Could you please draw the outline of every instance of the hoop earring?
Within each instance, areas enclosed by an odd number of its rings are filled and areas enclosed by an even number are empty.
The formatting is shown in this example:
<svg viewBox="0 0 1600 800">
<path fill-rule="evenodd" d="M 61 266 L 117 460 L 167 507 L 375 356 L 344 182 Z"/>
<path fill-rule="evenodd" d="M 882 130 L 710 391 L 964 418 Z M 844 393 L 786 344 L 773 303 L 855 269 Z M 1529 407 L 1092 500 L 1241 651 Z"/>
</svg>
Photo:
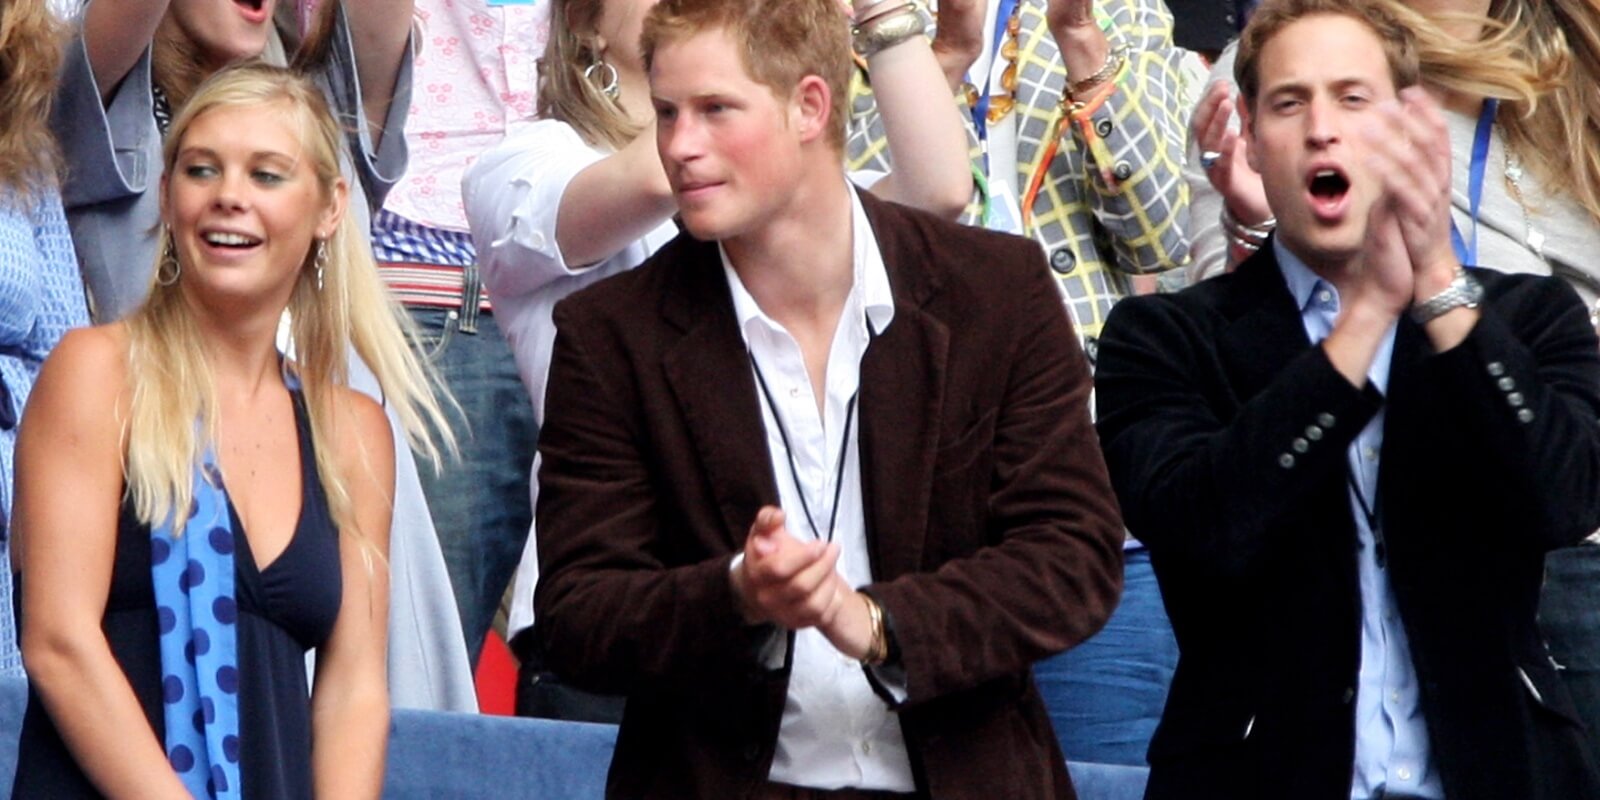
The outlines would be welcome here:
<svg viewBox="0 0 1600 800">
<path fill-rule="evenodd" d="M 172 236 L 169 232 L 163 242 L 161 258 L 158 264 L 156 272 L 156 282 L 163 287 L 168 287 L 177 283 L 181 274 L 181 264 L 177 258 L 175 242 Z"/>
<path fill-rule="evenodd" d="M 320 292 L 324 286 L 324 277 L 325 269 L 329 260 L 329 249 L 326 239 L 318 239 L 314 260 L 316 289 Z"/>
<path fill-rule="evenodd" d="M 594 75 L 598 71 L 604 70 L 605 83 L 596 87 L 602 94 L 613 100 L 617 99 L 620 95 L 620 76 L 616 68 L 597 56 L 596 60 L 589 65 L 584 71 L 583 78 L 591 84 L 595 83 Z"/>
</svg>

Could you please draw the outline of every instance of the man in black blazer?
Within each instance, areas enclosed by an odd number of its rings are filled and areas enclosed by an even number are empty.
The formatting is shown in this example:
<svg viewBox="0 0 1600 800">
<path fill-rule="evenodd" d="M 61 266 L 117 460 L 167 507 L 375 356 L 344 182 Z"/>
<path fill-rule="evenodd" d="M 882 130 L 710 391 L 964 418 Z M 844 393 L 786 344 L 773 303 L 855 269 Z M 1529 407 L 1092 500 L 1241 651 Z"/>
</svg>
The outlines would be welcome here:
<svg viewBox="0 0 1600 800">
<path fill-rule="evenodd" d="M 1279 224 L 1272 241 L 1233 273 L 1170 296 L 1129 299 L 1112 312 L 1101 341 L 1097 384 L 1104 451 L 1131 531 L 1148 543 L 1182 653 L 1163 718 L 1151 745 L 1148 798 L 1563 800 L 1600 796 L 1600 780 L 1568 697 L 1533 624 L 1545 551 L 1579 541 L 1600 525 L 1600 349 L 1577 295 L 1556 279 L 1463 269 L 1450 235 L 1450 141 L 1438 107 L 1416 84 L 1419 69 L 1412 35 L 1373 0 L 1268 0 L 1243 35 L 1237 69 L 1247 144 Z"/>
<path fill-rule="evenodd" d="M 1122 528 L 1088 411 L 1087 364 L 1037 245 L 875 200 L 847 184 L 841 165 L 850 49 L 836 0 L 666 0 L 652 9 L 643 29 L 660 149 L 686 231 L 640 268 L 599 283 L 560 303 L 540 451 L 538 635 L 553 666 L 578 685 L 629 696 L 607 787 L 609 798 L 1068 800 L 1073 790 L 1029 668 L 1033 661 L 1087 638 L 1108 618 L 1120 588 Z M 890 5 L 859 37 L 868 49 L 923 30 L 906 7 Z"/>
</svg>

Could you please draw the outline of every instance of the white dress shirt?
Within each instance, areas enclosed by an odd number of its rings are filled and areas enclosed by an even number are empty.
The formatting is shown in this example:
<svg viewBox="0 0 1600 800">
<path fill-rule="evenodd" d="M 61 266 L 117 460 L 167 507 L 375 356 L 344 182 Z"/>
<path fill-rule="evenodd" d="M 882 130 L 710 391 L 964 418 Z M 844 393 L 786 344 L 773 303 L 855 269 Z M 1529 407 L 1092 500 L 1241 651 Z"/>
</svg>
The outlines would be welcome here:
<svg viewBox="0 0 1600 800">
<path fill-rule="evenodd" d="M 858 448 L 859 419 L 845 425 L 859 386 L 860 362 L 874 333 L 882 333 L 893 320 L 894 304 L 885 267 L 869 223 L 851 187 L 854 283 L 839 320 L 827 361 L 823 410 L 820 415 L 801 349 L 789 332 L 759 308 L 723 251 L 722 259 L 737 319 L 757 372 L 757 388 L 772 466 L 789 534 L 803 540 L 818 537 L 840 543 L 839 572 L 851 586 L 860 587 L 873 581 L 865 530 Z M 793 662 L 770 780 L 822 789 L 849 787 L 907 792 L 916 789 L 898 716 L 873 690 L 859 661 L 842 654 L 815 628 L 794 632 Z M 768 665 L 781 666 L 787 639 L 780 637 Z"/>
</svg>

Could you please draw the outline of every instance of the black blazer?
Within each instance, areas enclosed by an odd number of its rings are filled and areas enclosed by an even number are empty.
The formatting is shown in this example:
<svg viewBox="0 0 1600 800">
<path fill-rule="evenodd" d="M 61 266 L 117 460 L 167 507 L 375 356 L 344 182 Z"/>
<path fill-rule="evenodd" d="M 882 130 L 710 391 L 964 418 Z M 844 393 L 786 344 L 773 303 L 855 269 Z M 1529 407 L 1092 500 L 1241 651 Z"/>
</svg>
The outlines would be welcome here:
<svg viewBox="0 0 1600 800">
<path fill-rule="evenodd" d="M 1386 412 L 1380 471 L 1381 510 L 1394 595 L 1411 644 L 1435 762 L 1450 800 L 1567 800 L 1600 796 L 1600 780 L 1570 700 L 1534 626 L 1545 551 L 1579 541 L 1600 526 L 1600 349 L 1578 296 L 1559 280 L 1473 270 L 1486 289 L 1482 319 L 1461 346 L 1435 354 L 1421 327 L 1404 317 L 1396 335 L 1388 396 L 1350 386 L 1310 341 L 1269 246 L 1234 272 L 1175 295 L 1132 298 L 1116 307 L 1103 333 L 1097 377 L 1101 437 L 1129 529 L 1147 543 L 1182 653 L 1165 711 L 1150 748 L 1149 798 L 1345 800 L 1351 788 L 1360 629 L 1355 527 L 1346 486 L 1346 449 L 1381 406 Z"/>
<path fill-rule="evenodd" d="M 898 711 L 918 783 L 932 800 L 1064 800 L 1073 796 L 1065 766 L 1030 674 L 1031 662 L 1087 638 L 1108 618 L 1120 590 L 1122 528 L 1087 408 L 1090 380 L 1085 360 L 1038 246 L 1025 240 L 955 225 L 863 194 L 861 200 L 883 256 L 895 302 L 894 320 L 869 346 L 861 362 L 859 444 L 873 593 L 893 621 L 910 697 Z M 580 685 L 629 695 L 607 789 L 609 798 L 729 799 L 748 796 L 766 777 L 773 755 L 789 673 L 760 668 L 752 646 L 772 630 L 743 626 L 733 606 L 727 570 L 760 506 L 779 500 L 754 381 L 715 244 L 679 236 L 639 269 L 605 280 L 560 303 L 541 447 L 536 625 L 552 666 Z"/>
</svg>

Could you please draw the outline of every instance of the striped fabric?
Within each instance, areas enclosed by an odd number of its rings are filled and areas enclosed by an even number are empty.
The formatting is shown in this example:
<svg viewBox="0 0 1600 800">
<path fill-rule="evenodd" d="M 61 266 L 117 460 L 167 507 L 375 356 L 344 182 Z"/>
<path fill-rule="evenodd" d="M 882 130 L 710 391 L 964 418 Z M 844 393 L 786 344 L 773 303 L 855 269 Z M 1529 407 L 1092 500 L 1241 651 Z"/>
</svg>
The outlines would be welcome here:
<svg viewBox="0 0 1600 800">
<path fill-rule="evenodd" d="M 1127 46 L 1127 62 L 1115 79 L 1115 88 L 1099 104 L 1063 121 L 1060 101 L 1067 79 L 1057 46 L 1045 20 L 1046 0 L 1021 0 L 1019 47 L 1017 186 L 1028 187 L 1037 169 L 1047 170 L 1032 206 L 1029 234 L 1043 246 L 1089 353 L 1113 304 L 1130 291 L 1128 276 L 1162 272 L 1186 263 L 1188 188 L 1181 174 L 1185 139 L 1181 65 L 1183 52 L 1172 44 L 1172 16 L 1160 0 L 1100 0 L 1095 11 L 1113 46 Z M 858 75 L 851 94 L 854 118 L 846 148 L 851 168 L 889 169 L 883 131 L 866 82 Z M 1042 165 L 1053 131 L 1062 135 L 1052 162 Z M 973 147 L 974 169 L 981 169 L 981 151 Z M 963 221 L 976 222 L 979 213 L 970 207 Z"/>
<path fill-rule="evenodd" d="M 379 262 L 380 274 L 398 301 L 407 306 L 460 308 L 466 268 L 473 264 L 476 256 L 470 234 L 433 228 L 415 223 L 386 210 L 381 210 L 374 216 L 372 238 L 375 255 Z M 491 310 L 486 290 L 480 289 L 480 310 Z"/>
</svg>

